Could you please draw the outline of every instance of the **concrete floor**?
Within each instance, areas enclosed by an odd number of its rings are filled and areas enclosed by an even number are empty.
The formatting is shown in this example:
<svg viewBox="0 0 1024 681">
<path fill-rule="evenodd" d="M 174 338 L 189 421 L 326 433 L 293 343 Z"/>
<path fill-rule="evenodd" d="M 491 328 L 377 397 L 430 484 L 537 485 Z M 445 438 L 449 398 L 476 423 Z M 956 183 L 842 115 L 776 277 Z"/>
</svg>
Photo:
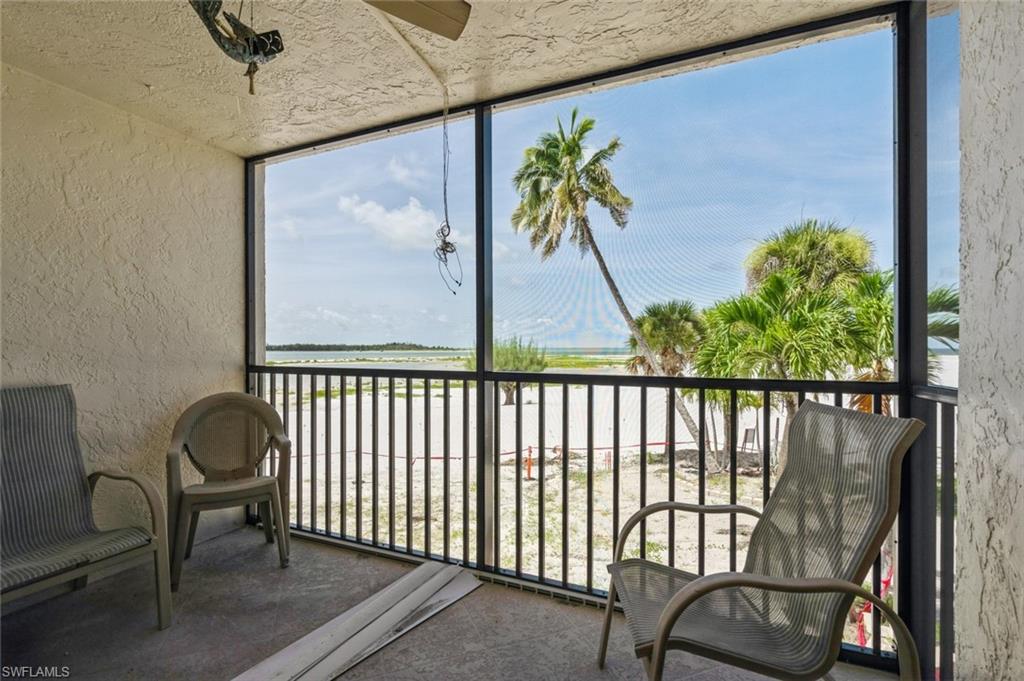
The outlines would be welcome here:
<svg viewBox="0 0 1024 681">
<path fill-rule="evenodd" d="M 199 545 L 185 565 L 180 591 L 174 596 L 175 624 L 163 633 L 157 630 L 152 570 L 141 566 L 78 591 L 3 616 L 1 659 L 4 666 L 68 666 L 73 679 L 117 680 L 122 679 L 217 681 L 231 678 L 341 613 L 413 568 L 407 564 L 293 538 L 290 568 L 277 568 L 276 547 L 264 543 L 262 533 L 247 527 Z M 486 584 L 349 671 L 343 678 L 353 681 L 434 681 L 533 680 L 614 681 L 643 679 L 641 664 L 632 654 L 624 619 L 616 617 L 606 670 L 598 670 L 594 661 L 602 617 L 600 610 L 491 584 Z M 749 681 L 765 678 L 679 652 L 669 652 L 666 679 Z M 832 672 L 837 681 L 863 681 L 896 677 L 842 665 Z"/>
</svg>

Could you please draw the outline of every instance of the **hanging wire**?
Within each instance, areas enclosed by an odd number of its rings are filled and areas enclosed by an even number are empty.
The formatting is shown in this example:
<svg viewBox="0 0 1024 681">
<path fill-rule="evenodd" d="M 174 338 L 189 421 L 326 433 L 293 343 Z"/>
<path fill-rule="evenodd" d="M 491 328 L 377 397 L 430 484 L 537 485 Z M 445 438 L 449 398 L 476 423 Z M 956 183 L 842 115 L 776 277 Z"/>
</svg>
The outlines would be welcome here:
<svg viewBox="0 0 1024 681">
<path fill-rule="evenodd" d="M 444 284 L 452 294 L 456 294 L 456 288 L 461 287 L 463 279 L 463 271 L 460 258 L 455 243 L 449 240 L 451 233 L 449 218 L 447 190 L 448 186 L 450 154 L 448 125 L 449 99 L 447 84 L 445 84 L 442 123 L 443 153 L 442 174 L 443 192 L 443 219 L 435 234 L 437 244 L 434 252 L 439 273 Z M 450 260 L 453 255 L 458 274 L 453 273 Z"/>
</svg>

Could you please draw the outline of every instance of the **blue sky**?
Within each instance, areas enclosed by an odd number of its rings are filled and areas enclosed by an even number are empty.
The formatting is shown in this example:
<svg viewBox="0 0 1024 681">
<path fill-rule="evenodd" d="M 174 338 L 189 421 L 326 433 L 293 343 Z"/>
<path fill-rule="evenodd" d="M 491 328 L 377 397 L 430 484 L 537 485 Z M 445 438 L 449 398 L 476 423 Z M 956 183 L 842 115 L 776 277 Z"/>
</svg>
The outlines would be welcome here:
<svg viewBox="0 0 1024 681">
<path fill-rule="evenodd" d="M 685 297 L 702 306 L 740 292 L 744 287 L 743 260 L 758 240 L 802 217 L 830 220 L 860 229 L 874 241 L 878 266 L 892 267 L 893 202 L 892 131 L 892 32 L 883 30 L 731 64 L 519 108 L 497 109 L 493 118 L 495 335 L 525 335 L 548 347 L 622 347 L 628 334 L 592 257 L 582 257 L 568 245 L 544 263 L 510 227 L 509 216 L 518 201 L 510 179 L 525 149 L 575 107 L 598 122 L 589 142 L 596 148 L 617 134 L 625 145 L 610 165 L 618 185 L 635 202 L 629 223 L 621 232 L 595 204 L 591 210 L 595 236 L 631 310 L 637 315 L 647 303 Z M 441 133 L 436 127 L 267 167 L 267 342 L 363 343 L 405 341 L 468 347 L 474 337 L 473 242 L 473 135 L 471 118 L 450 124 L 451 172 L 449 187 L 450 218 L 465 273 L 465 284 L 454 297 L 441 282 L 433 256 L 434 233 L 441 218 Z M 956 169 L 954 144 L 933 144 L 937 170 L 930 199 L 946 233 L 955 220 Z M 955 282 L 956 242 L 955 238 L 933 238 L 932 281 Z M 933 104 L 954 132 L 957 93 L 937 87 Z M 936 49 L 935 63 L 952 63 Z"/>
</svg>

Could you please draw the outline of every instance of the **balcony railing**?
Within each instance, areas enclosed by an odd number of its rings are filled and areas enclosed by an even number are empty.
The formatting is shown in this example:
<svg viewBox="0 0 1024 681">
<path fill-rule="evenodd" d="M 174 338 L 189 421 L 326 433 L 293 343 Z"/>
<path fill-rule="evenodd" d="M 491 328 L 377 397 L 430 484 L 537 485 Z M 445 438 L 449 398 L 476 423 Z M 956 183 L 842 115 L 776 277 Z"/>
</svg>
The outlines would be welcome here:
<svg viewBox="0 0 1024 681">
<path fill-rule="evenodd" d="M 898 384 L 843 381 L 795 381 L 510 373 L 489 372 L 481 390 L 478 372 L 324 367 L 252 366 L 249 388 L 278 409 L 293 443 L 291 514 L 294 530 L 369 549 L 462 564 L 482 571 L 487 577 L 594 603 L 606 595 L 606 566 L 622 521 L 643 505 L 663 500 L 742 504 L 763 509 L 779 473 L 788 410 L 808 398 L 850 407 L 854 400 L 878 413 L 899 413 Z M 935 474 L 938 499 L 933 545 L 937 546 L 938 567 L 935 586 L 938 603 L 937 663 L 945 679 L 952 669 L 952 617 L 955 391 L 923 389 L 911 396 L 930 404 L 926 440 L 931 459 L 917 474 Z M 733 514 L 722 519 L 669 517 L 643 522 L 626 554 L 651 558 L 701 574 L 741 568 L 753 520 Z M 847 630 L 846 658 L 883 667 L 894 666 L 892 638 L 877 611 L 855 603 Z M 898 600 L 896 535 L 876 560 L 868 584 L 875 594 Z M 277 462 L 270 456 L 265 466 L 272 475 Z"/>
</svg>

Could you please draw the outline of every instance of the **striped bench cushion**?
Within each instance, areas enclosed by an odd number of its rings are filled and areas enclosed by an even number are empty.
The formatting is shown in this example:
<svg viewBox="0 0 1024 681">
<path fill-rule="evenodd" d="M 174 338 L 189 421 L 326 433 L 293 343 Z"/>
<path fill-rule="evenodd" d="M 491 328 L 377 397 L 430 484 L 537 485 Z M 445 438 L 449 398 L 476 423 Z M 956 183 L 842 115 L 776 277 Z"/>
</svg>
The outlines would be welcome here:
<svg viewBox="0 0 1024 681">
<path fill-rule="evenodd" d="M 3 592 L 91 563 L 149 544 L 152 539 L 150 532 L 140 527 L 129 527 L 103 531 L 15 555 L 4 555 L 0 571 L 0 580 Z"/>
</svg>

